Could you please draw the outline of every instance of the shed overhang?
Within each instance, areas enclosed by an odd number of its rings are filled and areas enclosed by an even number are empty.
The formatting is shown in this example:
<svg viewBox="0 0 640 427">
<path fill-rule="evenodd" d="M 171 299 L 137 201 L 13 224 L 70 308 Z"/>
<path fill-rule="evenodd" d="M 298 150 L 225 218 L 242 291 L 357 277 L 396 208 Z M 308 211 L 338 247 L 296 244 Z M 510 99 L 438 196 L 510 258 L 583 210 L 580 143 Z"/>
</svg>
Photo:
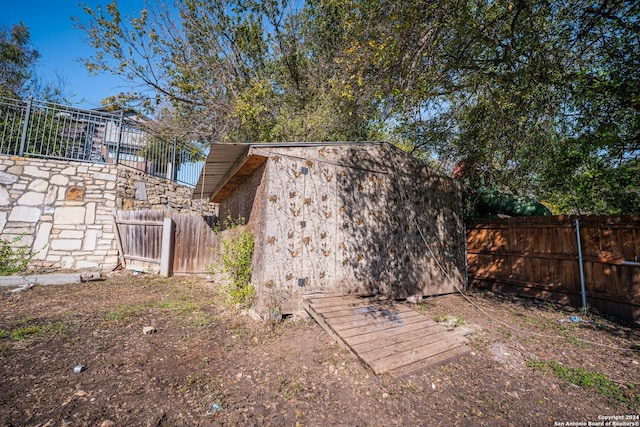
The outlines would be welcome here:
<svg viewBox="0 0 640 427">
<path fill-rule="evenodd" d="M 222 201 L 241 181 L 240 177 L 234 175 L 241 173 L 246 176 L 247 171 L 242 169 L 249 159 L 249 151 L 252 144 L 213 144 L 206 159 L 198 181 L 194 189 L 192 199 L 204 199 L 217 202 Z"/>
</svg>

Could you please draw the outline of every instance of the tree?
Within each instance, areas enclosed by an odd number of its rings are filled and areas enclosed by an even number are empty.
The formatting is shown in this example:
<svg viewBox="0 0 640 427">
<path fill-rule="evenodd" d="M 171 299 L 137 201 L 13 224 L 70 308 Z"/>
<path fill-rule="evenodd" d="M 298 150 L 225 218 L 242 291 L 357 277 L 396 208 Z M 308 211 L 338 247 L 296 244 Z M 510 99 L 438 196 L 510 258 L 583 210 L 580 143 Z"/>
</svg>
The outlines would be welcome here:
<svg viewBox="0 0 640 427">
<path fill-rule="evenodd" d="M 68 91 L 67 80 L 57 72 L 54 80 L 45 80 L 35 72 L 35 67 L 41 55 L 30 43 L 30 30 L 21 22 L 10 29 L 0 28 L 0 96 L 18 99 L 25 99 L 29 97 L 40 100 L 59 103 L 69 104 L 74 96 Z"/>
<path fill-rule="evenodd" d="M 89 71 L 119 74 L 139 86 L 140 90 L 123 94 L 120 99 L 151 111 L 163 111 L 163 115 L 174 114 L 179 129 L 190 129 L 198 138 L 213 141 L 259 141 L 365 139 L 368 135 L 367 114 L 333 77 L 333 58 L 312 42 L 311 28 L 304 19 L 305 15 L 286 0 L 265 2 L 245 0 L 228 0 L 217 2 L 201 0 L 182 0 L 173 8 L 163 4 L 141 11 L 137 18 L 123 17 L 116 3 L 94 9 L 86 8 L 89 19 L 85 22 L 76 18 L 76 26 L 84 30 L 97 54 L 84 60 Z"/>
<path fill-rule="evenodd" d="M 192 129 L 200 139 L 241 141 L 338 140 L 388 139 L 417 156 L 438 163 L 443 171 L 453 172 L 470 188 L 471 202 L 483 194 L 505 193 L 545 200 L 556 213 L 640 213 L 638 161 L 640 126 L 640 27 L 640 4 L 621 0 L 533 0 L 463 1 L 309 0 L 298 10 L 285 0 L 258 2 L 250 0 L 180 0 L 174 10 L 165 5 L 142 11 L 138 18 L 122 18 L 115 3 L 89 12 L 89 21 L 77 25 L 86 31 L 97 54 L 84 62 L 90 70 L 121 74 L 140 87 L 123 98 L 172 115 L 177 129 Z"/>
<path fill-rule="evenodd" d="M 344 17 L 353 47 L 344 50 L 344 61 L 351 80 L 378 87 L 377 102 L 391 112 L 387 121 L 396 139 L 415 153 L 423 153 L 437 160 L 451 171 L 456 165 L 472 196 L 479 197 L 484 192 L 503 192 L 546 199 L 557 212 L 609 213 L 640 212 L 637 171 L 638 145 L 638 79 L 640 6 L 637 2 L 613 1 L 505 1 L 385 2 L 372 0 L 348 2 Z"/>
<path fill-rule="evenodd" d="M 4 28 L 0 28 L 0 96 L 16 98 L 21 98 L 24 93 L 28 91 L 28 84 L 33 74 L 33 67 L 40 56 L 39 52 L 30 45 L 30 34 L 29 29 L 21 21 L 18 25 L 13 25 L 11 29 Z"/>
<path fill-rule="evenodd" d="M 22 98 L 28 97 L 49 102 L 67 105 L 72 104 L 72 101 L 75 96 L 68 88 L 68 81 L 64 76 L 57 72 L 56 71 L 54 80 L 46 80 L 37 74 L 34 74 L 29 83 L 29 89 L 22 96 Z"/>
</svg>

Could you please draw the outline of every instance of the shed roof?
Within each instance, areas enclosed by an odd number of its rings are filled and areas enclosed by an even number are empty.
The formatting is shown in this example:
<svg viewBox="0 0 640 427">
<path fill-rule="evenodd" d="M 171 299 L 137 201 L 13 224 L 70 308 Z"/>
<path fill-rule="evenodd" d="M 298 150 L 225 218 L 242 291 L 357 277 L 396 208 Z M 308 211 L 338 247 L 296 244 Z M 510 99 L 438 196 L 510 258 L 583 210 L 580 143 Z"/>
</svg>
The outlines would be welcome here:
<svg viewBox="0 0 640 427">
<path fill-rule="evenodd" d="M 265 155 L 256 152 L 251 148 L 294 147 L 343 146 L 378 144 L 386 144 L 379 142 L 308 142 L 304 143 L 220 143 L 212 145 L 193 193 L 192 199 L 206 199 L 216 203 L 224 200 L 238 185 L 267 159 Z"/>
</svg>

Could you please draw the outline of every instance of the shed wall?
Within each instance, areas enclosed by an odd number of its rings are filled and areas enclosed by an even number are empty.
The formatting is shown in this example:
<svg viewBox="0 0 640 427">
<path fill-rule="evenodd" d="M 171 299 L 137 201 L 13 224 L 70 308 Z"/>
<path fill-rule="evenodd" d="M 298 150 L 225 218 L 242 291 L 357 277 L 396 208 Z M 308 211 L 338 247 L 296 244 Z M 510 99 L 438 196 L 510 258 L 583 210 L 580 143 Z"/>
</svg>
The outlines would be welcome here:
<svg viewBox="0 0 640 427">
<path fill-rule="evenodd" d="M 297 310 L 301 295 L 315 292 L 334 293 L 381 293 L 396 298 L 403 298 L 414 294 L 431 295 L 455 292 L 455 286 L 462 286 L 464 274 L 464 243 L 461 190 L 451 179 L 434 174 L 421 162 L 387 145 L 256 148 L 263 154 L 268 151 L 268 161 L 231 197 L 254 194 L 250 224 L 256 235 L 256 247 L 252 280 L 257 291 L 256 307 L 259 311 L 270 305 L 280 305 L 286 313 Z M 240 204 L 230 199 L 229 206 L 238 206 L 238 212 L 243 212 Z"/>
<path fill-rule="evenodd" d="M 229 197 L 219 204 L 218 209 L 220 221 L 224 227 L 224 221 L 228 219 L 237 220 L 239 217 L 244 219 L 247 223 L 254 223 L 260 220 L 262 212 L 260 206 L 263 198 L 262 195 L 263 176 L 266 168 L 266 162 L 260 166 L 243 182 L 231 193 Z"/>
</svg>

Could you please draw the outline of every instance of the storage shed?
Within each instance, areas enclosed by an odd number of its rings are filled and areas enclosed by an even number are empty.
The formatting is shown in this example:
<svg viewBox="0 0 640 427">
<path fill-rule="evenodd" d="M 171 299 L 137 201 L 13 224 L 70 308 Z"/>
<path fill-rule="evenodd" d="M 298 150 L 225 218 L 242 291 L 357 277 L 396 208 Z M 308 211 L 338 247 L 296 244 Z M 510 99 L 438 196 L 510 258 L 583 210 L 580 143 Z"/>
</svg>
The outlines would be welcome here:
<svg viewBox="0 0 640 427">
<path fill-rule="evenodd" d="M 252 268 L 252 282 L 256 289 L 255 310 L 260 312 L 276 303 L 285 314 L 301 310 L 301 296 L 316 293 L 339 294 L 380 294 L 395 298 L 405 298 L 412 295 L 435 295 L 455 292 L 464 283 L 465 259 L 461 187 L 451 179 L 435 173 L 424 163 L 387 143 L 288 143 L 284 144 L 217 144 L 212 147 L 194 193 L 194 198 L 205 198 L 219 204 L 219 218 L 243 216 L 254 234 L 255 244 Z"/>
</svg>

